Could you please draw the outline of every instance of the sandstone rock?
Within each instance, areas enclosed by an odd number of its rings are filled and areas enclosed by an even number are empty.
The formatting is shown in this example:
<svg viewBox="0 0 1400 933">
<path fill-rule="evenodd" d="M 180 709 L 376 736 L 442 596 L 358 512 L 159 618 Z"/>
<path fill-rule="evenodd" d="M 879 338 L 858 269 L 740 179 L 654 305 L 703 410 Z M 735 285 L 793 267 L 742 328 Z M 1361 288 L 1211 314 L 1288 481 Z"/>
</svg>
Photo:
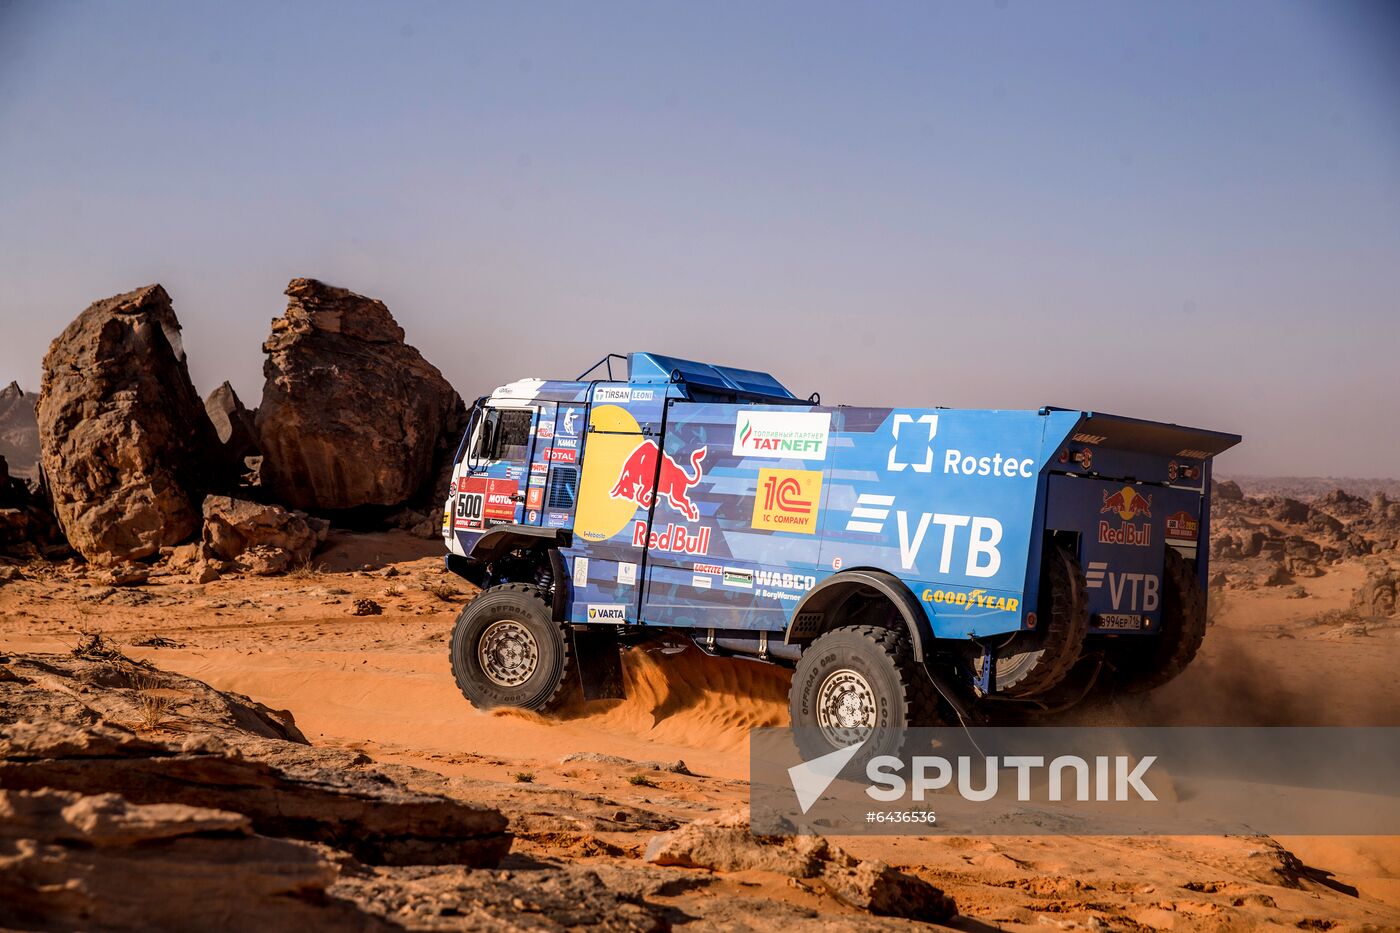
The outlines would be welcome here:
<svg viewBox="0 0 1400 933">
<path fill-rule="evenodd" d="M 1215 500 L 1224 502 L 1244 500 L 1244 494 L 1238 483 L 1230 479 L 1213 483 L 1213 496 Z"/>
<path fill-rule="evenodd" d="M 98 579 L 106 585 L 120 587 L 144 585 L 148 580 L 151 570 L 148 566 L 131 562 L 125 562 L 114 566 L 98 574 Z"/>
<path fill-rule="evenodd" d="M 244 406 L 229 382 L 225 381 L 204 400 L 204 407 L 218 440 L 226 468 L 233 477 L 245 472 L 247 458 L 260 456 L 254 415 Z"/>
<path fill-rule="evenodd" d="M 368 598 L 358 598 L 353 602 L 352 615 L 356 616 L 377 615 L 382 614 L 382 606 L 373 600 Z"/>
<path fill-rule="evenodd" d="M 190 580 L 196 584 L 205 584 L 219 580 L 221 575 L 217 569 L 209 563 L 204 561 L 199 561 L 192 566 L 189 573 Z"/>
<path fill-rule="evenodd" d="M 936 887 L 921 879 L 901 872 L 882 862 L 872 860 L 859 863 L 853 867 L 827 866 L 822 875 L 822 883 L 841 901 L 876 915 L 898 917 L 937 923 L 945 922 L 958 914 L 955 900 Z"/>
<path fill-rule="evenodd" d="M 42 790 L 31 792 L 0 791 L 0 910 L 8 927 L 51 930 L 92 929 L 170 930 L 226 928 L 289 930 L 345 925 L 349 929 L 390 929 L 347 901 L 328 899 L 326 890 L 340 874 L 334 863 L 308 844 L 254 835 L 245 816 L 207 808 L 170 804 L 136 805 L 114 794 L 84 796 L 73 792 Z"/>
<path fill-rule="evenodd" d="M 272 333 L 266 342 L 265 387 L 255 421 L 263 454 L 262 481 L 280 501 L 298 508 L 325 510 L 399 506 L 421 495 L 441 462 L 443 451 L 455 446 L 465 418 L 462 402 L 437 369 L 405 342 L 403 331 L 382 302 L 310 279 L 293 279 L 286 292 L 290 299 L 284 316 L 273 321 Z"/>
<path fill-rule="evenodd" d="M 150 558 L 163 546 L 178 544 L 198 531 L 200 518 L 196 503 L 203 497 L 217 441 L 188 375 L 177 321 L 164 288 L 154 285 L 95 303 L 81 314 L 53 341 L 46 355 L 37 415 L 41 439 L 41 460 L 51 490 L 56 516 L 70 544 L 91 562 L 102 564 Z"/>
<path fill-rule="evenodd" d="M 1361 615 L 1368 618 L 1387 618 L 1395 614 L 1400 601 L 1400 576 L 1387 567 L 1371 568 L 1364 583 L 1355 591 L 1352 601 L 1352 607 Z"/>
<path fill-rule="evenodd" d="M 11 475 L 27 481 L 37 479 L 40 446 L 36 410 L 38 395 L 31 392 L 24 392 L 16 382 L 0 391 L 0 454 L 8 463 Z"/>
<path fill-rule="evenodd" d="M 277 505 L 259 503 L 222 496 L 207 496 L 203 504 L 204 524 L 202 538 L 207 554 L 225 560 L 241 559 L 251 572 L 263 575 L 284 572 L 291 567 L 308 562 L 317 546 L 324 541 L 328 526 L 323 521 L 312 524 L 304 513 L 291 512 Z"/>
</svg>

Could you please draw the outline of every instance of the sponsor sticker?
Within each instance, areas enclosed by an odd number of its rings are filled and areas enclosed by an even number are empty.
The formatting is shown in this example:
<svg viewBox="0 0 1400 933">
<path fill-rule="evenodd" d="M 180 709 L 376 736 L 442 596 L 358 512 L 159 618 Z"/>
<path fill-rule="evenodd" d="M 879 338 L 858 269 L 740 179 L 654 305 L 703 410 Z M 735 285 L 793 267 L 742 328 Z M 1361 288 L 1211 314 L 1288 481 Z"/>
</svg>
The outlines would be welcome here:
<svg viewBox="0 0 1400 933">
<path fill-rule="evenodd" d="M 683 525 L 669 524 L 664 531 L 648 531 L 645 521 L 638 521 L 634 523 L 632 545 L 636 547 L 644 547 L 648 549 L 695 555 L 708 555 L 711 534 L 711 527 L 703 526 L 694 531 Z"/>
<path fill-rule="evenodd" d="M 1198 537 L 1199 524 L 1196 518 L 1186 511 L 1182 510 L 1168 516 L 1166 520 L 1166 538 L 1176 540 L 1196 541 Z"/>
<path fill-rule="evenodd" d="M 554 434 L 554 429 L 552 424 L 548 423 L 542 423 L 538 425 L 536 434 L 539 439 L 546 440 L 553 438 Z"/>
<path fill-rule="evenodd" d="M 1107 521 L 1099 521 L 1098 526 L 1098 542 L 1102 544 L 1110 544 L 1141 547 L 1150 546 L 1152 526 L 1146 523 L 1140 524 L 1129 522 L 1121 522 L 1116 526 Z"/>
<path fill-rule="evenodd" d="M 621 624 L 626 622 L 625 610 L 622 605 L 614 604 L 606 604 L 602 605 L 587 605 L 587 623 L 610 623 Z"/>
<path fill-rule="evenodd" d="M 755 497 L 751 524 L 753 528 L 809 534 L 814 534 L 816 530 L 823 474 L 819 471 L 773 469 L 764 468 L 759 471 L 758 486 Z"/>
<path fill-rule="evenodd" d="M 637 567 L 635 563 L 628 562 L 618 563 L 618 583 L 624 585 L 635 585 L 636 579 L 636 571 Z"/>
<path fill-rule="evenodd" d="M 712 585 L 711 577 L 706 575 L 697 574 L 692 577 L 692 586 L 696 588 L 710 589 Z"/>
<path fill-rule="evenodd" d="M 577 451 L 573 449 L 562 448 L 558 447 L 551 447 L 544 451 L 546 461 L 571 464 L 576 462 L 577 456 Z"/>
<path fill-rule="evenodd" d="M 577 409 L 573 408 L 567 408 L 561 420 L 561 427 L 562 435 L 571 437 L 577 435 L 577 429 L 579 413 Z"/>
<path fill-rule="evenodd" d="M 543 503 L 543 495 L 544 491 L 542 486 L 532 485 L 528 488 L 526 502 L 526 508 L 533 511 L 541 508 Z"/>
<path fill-rule="evenodd" d="M 966 611 L 976 608 L 981 608 L 994 611 L 1018 612 L 1020 603 L 1019 598 L 993 595 L 982 589 L 976 589 L 964 592 L 936 589 L 923 589 L 921 596 L 922 600 L 927 603 L 956 607 Z"/>
<path fill-rule="evenodd" d="M 538 461 L 531 464 L 531 472 L 532 476 L 542 476 L 548 473 L 549 467 L 548 462 Z"/>
<path fill-rule="evenodd" d="M 736 413 L 736 428 L 732 451 L 733 455 L 785 459 L 825 460 L 831 416 L 829 412 L 794 412 L 741 410 Z"/>
<path fill-rule="evenodd" d="M 474 478 L 459 481 L 454 511 L 454 528 L 461 530 L 481 530 L 487 521 L 509 522 L 514 520 L 516 504 L 513 497 L 518 494 L 519 484 L 513 480 Z"/>
<path fill-rule="evenodd" d="M 753 571 L 746 569 L 725 567 L 723 573 L 723 582 L 725 586 L 743 589 L 753 589 Z"/>
<path fill-rule="evenodd" d="M 721 565 L 709 563 L 694 563 L 693 568 L 694 572 L 698 574 L 706 574 L 715 576 L 719 576 L 723 574 L 723 568 Z"/>
<path fill-rule="evenodd" d="M 545 518 L 545 524 L 550 527 L 566 527 L 570 521 L 570 515 L 566 512 L 547 512 Z"/>
<path fill-rule="evenodd" d="M 628 388 L 605 386 L 599 386 L 595 389 L 594 400 L 598 403 L 630 403 L 633 399 L 632 389 Z"/>
<path fill-rule="evenodd" d="M 794 590 L 804 592 L 813 588 L 816 583 L 816 577 L 808 575 L 758 569 L 754 571 L 754 580 L 758 585 L 777 589 Z"/>
<path fill-rule="evenodd" d="M 584 557 L 575 558 L 573 577 L 573 584 L 576 589 L 582 588 L 586 586 L 588 581 L 589 559 Z"/>
</svg>

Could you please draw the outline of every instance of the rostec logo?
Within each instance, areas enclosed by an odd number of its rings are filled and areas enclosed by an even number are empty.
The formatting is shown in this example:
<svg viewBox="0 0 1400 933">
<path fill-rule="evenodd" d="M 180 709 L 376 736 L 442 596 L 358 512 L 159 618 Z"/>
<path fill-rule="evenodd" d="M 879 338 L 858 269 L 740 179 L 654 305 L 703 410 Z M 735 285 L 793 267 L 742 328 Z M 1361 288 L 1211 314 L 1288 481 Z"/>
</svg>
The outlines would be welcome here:
<svg viewBox="0 0 1400 933">
<path fill-rule="evenodd" d="M 934 454 L 932 442 L 937 430 L 938 414 L 926 414 L 916 417 L 906 414 L 898 413 L 893 416 L 892 427 L 893 441 L 887 459 L 887 470 L 891 472 L 901 472 L 908 467 L 919 473 L 931 473 L 934 465 Z M 906 425 L 923 425 L 926 456 L 923 461 L 905 462 L 899 459 L 899 445 L 902 429 Z M 909 434 L 915 434 L 918 429 L 912 429 Z"/>
<path fill-rule="evenodd" d="M 1108 562 L 1089 562 L 1086 574 L 1086 586 L 1090 589 L 1101 589 L 1107 581 L 1113 611 L 1146 612 L 1156 611 L 1159 605 L 1160 581 L 1159 576 L 1143 573 L 1115 573 L 1108 570 Z"/>
<path fill-rule="evenodd" d="M 624 461 L 615 485 L 608 495 L 615 499 L 628 499 L 647 509 L 660 497 L 673 509 L 692 521 L 699 520 L 699 510 L 690 498 L 689 490 L 703 479 L 702 463 L 707 453 L 707 447 L 699 447 L 690 457 L 692 472 L 688 473 L 670 455 L 660 451 L 655 441 L 648 439 L 641 442 Z"/>
<path fill-rule="evenodd" d="M 811 534 L 815 533 L 823 473 L 819 471 L 784 470 L 764 468 L 760 470 L 751 523 L 752 528 Z"/>
<path fill-rule="evenodd" d="M 829 412 L 789 412 L 741 410 L 736 413 L 736 428 L 732 451 L 733 455 L 784 459 L 825 460 L 831 416 Z"/>
<path fill-rule="evenodd" d="M 622 605 L 611 604 L 607 605 L 587 605 L 587 622 L 592 623 L 615 623 L 620 624 L 626 622 L 625 610 Z"/>
</svg>

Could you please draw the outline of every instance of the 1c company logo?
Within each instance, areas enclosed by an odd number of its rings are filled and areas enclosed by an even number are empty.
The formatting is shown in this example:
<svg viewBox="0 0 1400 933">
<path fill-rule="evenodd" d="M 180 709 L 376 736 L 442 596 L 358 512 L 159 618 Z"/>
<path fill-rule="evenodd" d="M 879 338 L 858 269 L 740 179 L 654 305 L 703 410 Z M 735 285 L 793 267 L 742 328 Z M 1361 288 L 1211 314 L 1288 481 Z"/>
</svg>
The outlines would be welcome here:
<svg viewBox="0 0 1400 933">
<path fill-rule="evenodd" d="M 751 523 L 752 528 L 808 534 L 815 534 L 821 493 L 822 475 L 821 471 L 788 470 L 764 468 L 760 470 Z"/>
</svg>

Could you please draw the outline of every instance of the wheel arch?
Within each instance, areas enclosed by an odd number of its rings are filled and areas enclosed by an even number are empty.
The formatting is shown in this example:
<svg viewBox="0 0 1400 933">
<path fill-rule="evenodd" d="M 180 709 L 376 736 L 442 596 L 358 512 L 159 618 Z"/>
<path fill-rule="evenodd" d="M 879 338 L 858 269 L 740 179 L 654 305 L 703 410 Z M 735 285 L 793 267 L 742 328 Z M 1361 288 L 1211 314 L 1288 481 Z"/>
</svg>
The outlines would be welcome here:
<svg viewBox="0 0 1400 933">
<path fill-rule="evenodd" d="M 931 649 L 934 636 L 926 615 L 914 594 L 904 582 L 890 572 L 874 568 L 854 568 L 839 572 L 827 578 L 805 594 L 796 607 L 784 633 L 784 644 L 805 644 L 841 624 L 840 608 L 854 595 L 874 595 L 884 599 L 907 630 L 915 662 L 924 662 L 926 650 Z"/>
</svg>

